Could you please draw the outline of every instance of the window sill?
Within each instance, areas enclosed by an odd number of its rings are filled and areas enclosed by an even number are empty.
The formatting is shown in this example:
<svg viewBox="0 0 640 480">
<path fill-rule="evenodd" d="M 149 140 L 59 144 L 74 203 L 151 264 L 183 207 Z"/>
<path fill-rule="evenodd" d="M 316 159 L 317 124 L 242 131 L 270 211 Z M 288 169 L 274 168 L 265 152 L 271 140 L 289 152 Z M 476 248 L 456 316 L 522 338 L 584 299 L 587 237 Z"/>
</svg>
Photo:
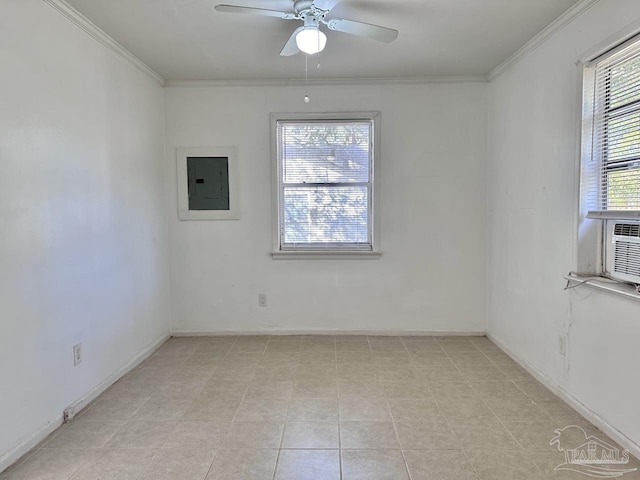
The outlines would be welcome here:
<svg viewBox="0 0 640 480">
<path fill-rule="evenodd" d="M 291 260 L 295 259 L 308 260 L 329 260 L 333 259 L 356 260 L 365 260 L 378 259 L 382 256 L 382 252 L 372 251 L 278 251 L 276 252 L 271 252 L 272 259 L 277 260 Z"/>
<path fill-rule="evenodd" d="M 605 277 L 586 276 L 572 275 L 565 275 L 564 277 L 572 286 L 567 286 L 570 288 L 578 287 L 583 285 L 603 291 L 635 300 L 640 302 L 640 293 L 636 290 L 635 286 L 629 283 L 619 282 L 610 280 Z"/>
</svg>

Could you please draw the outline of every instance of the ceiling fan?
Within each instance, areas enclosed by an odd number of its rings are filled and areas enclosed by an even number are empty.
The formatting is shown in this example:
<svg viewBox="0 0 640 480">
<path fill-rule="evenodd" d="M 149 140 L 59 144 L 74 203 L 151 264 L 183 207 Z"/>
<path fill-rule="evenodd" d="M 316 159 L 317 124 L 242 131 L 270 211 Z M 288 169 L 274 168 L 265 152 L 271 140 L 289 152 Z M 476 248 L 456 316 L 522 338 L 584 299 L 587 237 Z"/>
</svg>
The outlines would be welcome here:
<svg viewBox="0 0 640 480">
<path fill-rule="evenodd" d="M 338 4 L 340 0 L 296 0 L 293 6 L 294 12 L 284 12 L 273 10 L 242 6 L 220 4 L 214 8 L 220 12 L 238 13 L 268 16 L 289 20 L 300 20 L 304 23 L 294 31 L 280 53 L 281 56 L 289 56 L 297 54 L 301 51 L 308 54 L 314 54 L 324 50 L 327 40 L 326 36 L 320 29 L 321 24 L 327 25 L 328 29 L 374 39 L 379 41 L 388 43 L 394 41 L 398 36 L 398 30 L 367 23 L 344 19 L 325 19 L 331 10 Z"/>
</svg>

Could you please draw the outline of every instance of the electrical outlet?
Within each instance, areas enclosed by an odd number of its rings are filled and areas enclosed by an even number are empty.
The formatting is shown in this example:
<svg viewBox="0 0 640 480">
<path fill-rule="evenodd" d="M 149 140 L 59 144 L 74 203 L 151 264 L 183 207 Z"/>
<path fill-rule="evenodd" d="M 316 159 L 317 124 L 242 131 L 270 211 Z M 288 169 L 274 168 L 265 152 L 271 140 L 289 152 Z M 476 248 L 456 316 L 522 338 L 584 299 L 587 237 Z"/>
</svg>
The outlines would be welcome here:
<svg viewBox="0 0 640 480">
<path fill-rule="evenodd" d="M 264 293 L 259 293 L 258 296 L 258 306 L 261 307 L 267 307 L 267 295 Z"/>
<path fill-rule="evenodd" d="M 560 335 L 559 338 L 559 352 L 561 355 L 565 355 L 566 353 L 566 336 L 562 335 Z"/>
<path fill-rule="evenodd" d="M 74 367 L 75 366 L 79 365 L 82 361 L 82 345 L 83 344 L 79 343 L 75 345 L 73 347 Z"/>
</svg>

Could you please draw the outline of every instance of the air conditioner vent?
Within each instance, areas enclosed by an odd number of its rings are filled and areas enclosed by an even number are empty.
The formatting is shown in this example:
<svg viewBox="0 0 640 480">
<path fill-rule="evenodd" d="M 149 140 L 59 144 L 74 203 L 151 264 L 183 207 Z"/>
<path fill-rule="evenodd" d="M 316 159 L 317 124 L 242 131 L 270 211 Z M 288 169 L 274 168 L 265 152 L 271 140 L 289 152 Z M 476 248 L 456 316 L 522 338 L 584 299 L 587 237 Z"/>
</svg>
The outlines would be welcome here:
<svg viewBox="0 0 640 480">
<path fill-rule="evenodd" d="M 616 223 L 614 230 L 614 235 L 621 236 L 631 237 L 635 237 L 640 238 L 640 224 L 636 224 Z"/>
<path fill-rule="evenodd" d="M 615 245 L 614 260 L 614 272 L 622 274 L 640 277 L 640 243 L 635 243 L 618 240 Z"/>
</svg>

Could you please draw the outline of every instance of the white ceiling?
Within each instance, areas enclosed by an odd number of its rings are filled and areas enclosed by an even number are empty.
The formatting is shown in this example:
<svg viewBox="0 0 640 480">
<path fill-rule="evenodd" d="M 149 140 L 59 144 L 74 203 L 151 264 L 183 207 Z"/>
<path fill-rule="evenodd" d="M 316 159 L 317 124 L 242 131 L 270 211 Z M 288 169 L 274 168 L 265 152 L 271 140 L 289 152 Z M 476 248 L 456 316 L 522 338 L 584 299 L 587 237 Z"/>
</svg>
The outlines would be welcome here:
<svg viewBox="0 0 640 480">
<path fill-rule="evenodd" d="M 316 70 L 316 60 L 310 58 L 309 76 L 325 78 L 471 76 L 486 75 L 578 0 L 342 0 L 328 17 L 346 18 L 395 28 L 400 31 L 399 38 L 390 45 L 338 32 L 328 32 L 328 44 L 321 56 L 321 69 Z M 268 17 L 220 13 L 213 9 L 214 4 L 225 3 L 288 11 L 292 11 L 293 0 L 66 0 L 73 6 L 131 52 L 169 81 L 192 80 L 262 80 L 299 78 L 304 75 L 304 55 L 280 57 L 279 52 L 291 33 L 301 22 Z"/>
</svg>

